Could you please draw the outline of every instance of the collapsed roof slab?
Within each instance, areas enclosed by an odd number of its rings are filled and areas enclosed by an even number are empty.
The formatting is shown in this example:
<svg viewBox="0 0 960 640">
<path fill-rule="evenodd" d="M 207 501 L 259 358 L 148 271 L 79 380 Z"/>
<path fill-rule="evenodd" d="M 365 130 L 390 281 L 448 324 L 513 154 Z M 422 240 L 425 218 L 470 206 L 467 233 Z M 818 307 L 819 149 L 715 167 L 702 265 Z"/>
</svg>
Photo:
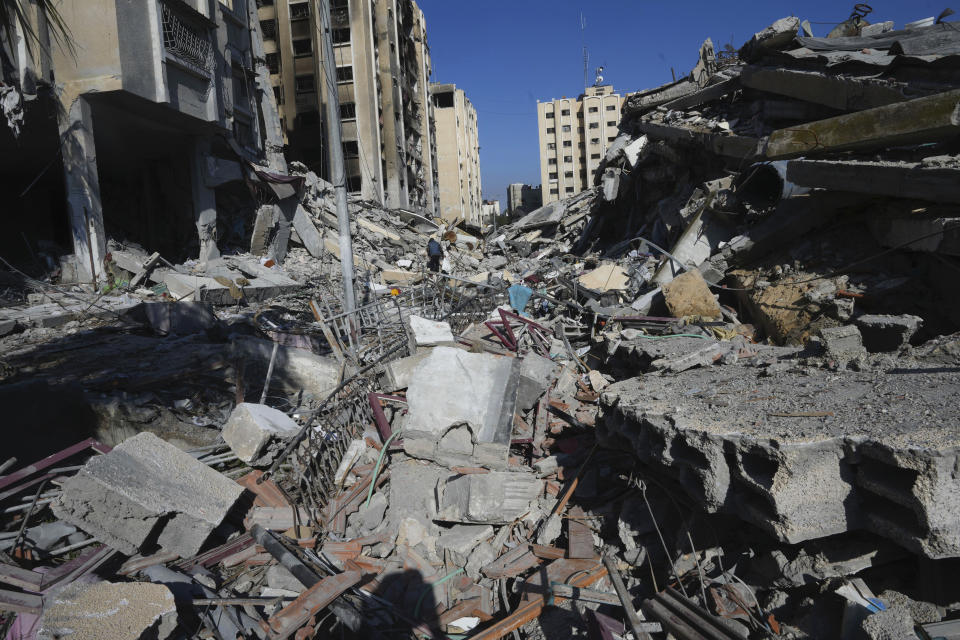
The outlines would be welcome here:
<svg viewBox="0 0 960 640">
<path fill-rule="evenodd" d="M 609 447 L 634 449 L 639 460 L 674 480 L 708 512 L 729 512 L 786 542 L 794 543 L 863 528 L 931 558 L 960 557 L 960 480 L 953 471 L 960 463 L 960 421 L 950 401 L 960 390 L 960 369 L 931 363 L 884 371 L 839 372 L 800 366 L 793 360 L 761 368 L 736 364 L 692 369 L 679 375 L 653 373 L 614 384 L 601 396 L 604 418 L 598 431 Z"/>
</svg>

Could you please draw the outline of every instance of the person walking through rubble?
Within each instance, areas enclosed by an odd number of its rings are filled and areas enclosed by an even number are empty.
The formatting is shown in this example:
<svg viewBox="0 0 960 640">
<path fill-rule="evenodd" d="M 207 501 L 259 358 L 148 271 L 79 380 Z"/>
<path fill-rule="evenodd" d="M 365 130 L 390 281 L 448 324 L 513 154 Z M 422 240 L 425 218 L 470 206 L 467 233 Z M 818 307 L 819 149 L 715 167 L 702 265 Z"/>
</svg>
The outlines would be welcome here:
<svg viewBox="0 0 960 640">
<path fill-rule="evenodd" d="M 436 239 L 430 238 L 427 245 L 428 266 L 429 270 L 435 273 L 439 272 L 441 263 L 444 253 L 441 245 Z"/>
</svg>

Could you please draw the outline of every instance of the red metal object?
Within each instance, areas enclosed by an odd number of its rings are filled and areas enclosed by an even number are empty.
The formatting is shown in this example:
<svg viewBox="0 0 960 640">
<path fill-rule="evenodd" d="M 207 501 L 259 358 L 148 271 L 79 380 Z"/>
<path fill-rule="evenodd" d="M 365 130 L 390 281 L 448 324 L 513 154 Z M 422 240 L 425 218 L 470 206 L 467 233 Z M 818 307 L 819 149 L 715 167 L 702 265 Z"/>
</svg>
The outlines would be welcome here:
<svg viewBox="0 0 960 640">
<path fill-rule="evenodd" d="M 491 320 L 483 323 L 509 351 L 517 352 L 519 347 L 518 341 L 511 322 L 519 322 L 530 326 L 529 332 L 540 352 L 549 354 L 549 345 L 545 336 L 550 334 L 550 330 L 533 321 L 503 309 L 498 309 L 501 320 Z"/>
<path fill-rule="evenodd" d="M 384 444 L 392 434 L 392 429 L 383 410 L 382 401 L 393 401 L 406 403 L 406 398 L 399 396 L 390 395 L 371 392 L 367 396 L 374 416 L 378 431 Z"/>
<path fill-rule="evenodd" d="M 22 468 L 10 474 L 0 478 L 0 490 L 15 484 L 30 476 L 87 449 L 91 449 L 99 453 L 105 454 L 110 452 L 112 448 L 92 438 L 89 438 L 49 456 L 37 462 Z M 8 492 L 0 495 L 0 499 L 12 494 Z M 36 480 L 30 484 L 36 484 Z"/>
<path fill-rule="evenodd" d="M 266 623 L 262 623 L 266 632 L 271 640 L 285 640 L 307 625 L 314 616 L 329 605 L 344 592 L 359 583 L 362 578 L 362 571 L 348 571 L 341 574 L 325 578 L 302 593 L 299 597 L 270 618 Z"/>
</svg>

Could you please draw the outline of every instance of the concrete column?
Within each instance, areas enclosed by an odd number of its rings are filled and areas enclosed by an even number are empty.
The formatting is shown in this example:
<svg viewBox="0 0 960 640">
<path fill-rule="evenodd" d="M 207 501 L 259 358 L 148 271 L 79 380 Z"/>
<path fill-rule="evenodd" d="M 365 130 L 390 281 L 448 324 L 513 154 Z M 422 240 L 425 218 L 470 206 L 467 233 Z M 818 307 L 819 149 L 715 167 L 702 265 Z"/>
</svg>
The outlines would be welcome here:
<svg viewBox="0 0 960 640">
<path fill-rule="evenodd" d="M 94 282 L 103 278 L 103 266 L 106 250 L 106 237 L 104 231 L 91 106 L 85 97 L 79 96 L 71 104 L 66 121 L 60 123 L 60 131 L 63 142 L 63 163 L 66 186 L 68 212 L 79 278 L 83 282 Z"/>
<path fill-rule="evenodd" d="M 203 263 L 220 257 L 220 253 L 216 243 L 217 237 L 217 218 L 215 190 L 207 186 L 206 179 L 206 158 L 210 152 L 210 140 L 199 136 L 195 141 L 193 151 L 191 155 L 191 179 L 195 222 L 197 227 L 200 242 L 199 261 Z"/>
</svg>

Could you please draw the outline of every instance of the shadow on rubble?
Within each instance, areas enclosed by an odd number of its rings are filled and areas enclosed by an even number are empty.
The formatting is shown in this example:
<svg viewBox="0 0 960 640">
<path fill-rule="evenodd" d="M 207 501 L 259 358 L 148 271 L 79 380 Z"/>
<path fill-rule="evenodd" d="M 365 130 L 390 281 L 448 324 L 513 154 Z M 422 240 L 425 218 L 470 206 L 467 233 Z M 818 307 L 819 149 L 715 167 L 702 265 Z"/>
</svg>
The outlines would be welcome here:
<svg viewBox="0 0 960 640">
<path fill-rule="evenodd" d="M 423 576 L 419 571 L 412 569 L 390 574 L 379 580 L 376 588 L 372 592 L 376 598 L 368 600 L 362 612 L 363 626 L 354 637 L 361 638 L 404 639 L 412 637 L 416 629 L 429 629 L 434 637 L 445 637 L 437 613 L 437 603 L 433 587 L 424 581 Z M 379 601 L 389 602 L 392 606 L 379 606 Z"/>
</svg>

